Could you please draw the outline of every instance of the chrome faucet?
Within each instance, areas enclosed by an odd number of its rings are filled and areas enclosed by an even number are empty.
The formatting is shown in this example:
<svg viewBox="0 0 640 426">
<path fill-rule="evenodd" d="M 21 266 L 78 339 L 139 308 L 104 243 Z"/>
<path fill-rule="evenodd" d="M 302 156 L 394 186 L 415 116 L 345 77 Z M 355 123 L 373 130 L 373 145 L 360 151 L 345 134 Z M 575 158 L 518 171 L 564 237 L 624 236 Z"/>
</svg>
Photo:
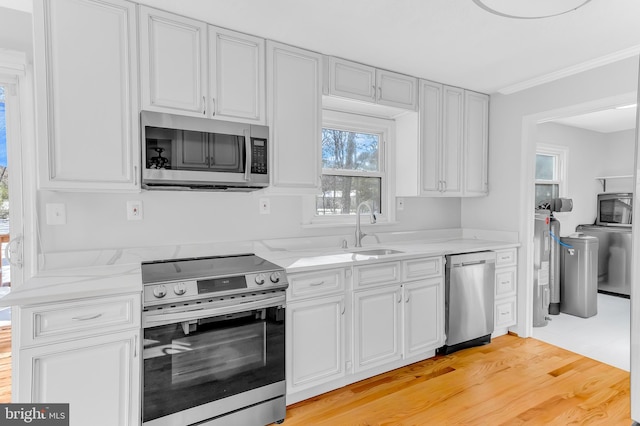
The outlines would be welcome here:
<svg viewBox="0 0 640 426">
<path fill-rule="evenodd" d="M 361 227 L 360 216 L 362 207 L 367 207 L 369 211 L 370 215 L 370 223 L 375 225 L 376 221 L 376 214 L 371 207 L 368 202 L 363 202 L 358 205 L 356 212 L 356 219 L 355 242 L 355 247 L 362 247 L 361 242 L 362 238 L 368 234 L 361 232 Z"/>
</svg>

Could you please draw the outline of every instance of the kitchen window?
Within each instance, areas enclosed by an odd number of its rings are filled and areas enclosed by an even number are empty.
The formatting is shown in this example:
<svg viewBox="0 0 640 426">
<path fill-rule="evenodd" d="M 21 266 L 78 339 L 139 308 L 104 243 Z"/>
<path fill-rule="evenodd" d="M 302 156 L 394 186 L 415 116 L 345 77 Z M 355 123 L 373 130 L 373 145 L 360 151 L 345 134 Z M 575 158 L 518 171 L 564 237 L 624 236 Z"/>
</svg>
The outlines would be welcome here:
<svg viewBox="0 0 640 426">
<path fill-rule="evenodd" d="M 325 110 L 323 114 L 321 153 L 322 162 L 321 191 L 315 198 L 314 217 L 311 222 L 351 222 L 355 216 L 357 207 L 362 202 L 368 202 L 377 213 L 381 221 L 390 220 L 390 186 L 388 174 L 389 166 L 389 148 L 394 122 L 390 120 L 348 113 Z"/>
<path fill-rule="evenodd" d="M 566 163 L 567 149 L 565 148 L 554 146 L 538 145 L 536 152 L 535 191 L 535 206 L 539 205 L 544 200 L 566 196 Z"/>
</svg>

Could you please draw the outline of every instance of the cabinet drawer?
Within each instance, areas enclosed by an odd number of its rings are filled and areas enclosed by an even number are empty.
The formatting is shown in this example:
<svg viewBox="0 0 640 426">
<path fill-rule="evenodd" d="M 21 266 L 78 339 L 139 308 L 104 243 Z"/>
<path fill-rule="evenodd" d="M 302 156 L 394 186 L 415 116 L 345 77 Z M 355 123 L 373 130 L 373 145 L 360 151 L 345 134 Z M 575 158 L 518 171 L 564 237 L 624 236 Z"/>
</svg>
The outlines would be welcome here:
<svg viewBox="0 0 640 426">
<path fill-rule="evenodd" d="M 140 326 L 140 315 L 141 303 L 139 294 L 125 296 L 91 299 L 81 299 L 71 302 L 49 304 L 26 307 L 21 310 L 21 331 L 24 346 L 76 338 L 99 333 L 126 329 Z"/>
<path fill-rule="evenodd" d="M 511 326 L 516 324 L 516 297 L 511 297 L 511 298 L 500 300 L 495 303 L 494 326 L 496 329 Z"/>
<path fill-rule="evenodd" d="M 442 274 L 442 257 L 436 257 L 432 258 L 428 258 L 407 260 L 402 262 L 403 276 L 403 281 L 407 281 L 419 279 L 434 276 L 438 276 Z"/>
<path fill-rule="evenodd" d="M 386 262 L 384 263 L 359 266 L 354 268 L 354 287 L 363 287 L 381 284 L 391 284 L 401 282 L 400 262 Z"/>
<path fill-rule="evenodd" d="M 290 296 L 291 299 L 297 299 L 311 296 L 324 295 L 341 292 L 345 291 L 345 273 L 344 269 L 336 269 L 334 270 L 327 270 L 296 274 L 288 274 L 287 278 L 289 282 Z"/>
<path fill-rule="evenodd" d="M 496 267 L 517 265 L 517 248 L 513 248 L 509 249 L 496 251 Z"/>
<path fill-rule="evenodd" d="M 513 266 L 515 267 L 501 268 L 496 269 L 495 297 L 501 297 L 511 295 L 515 295 L 516 291 L 516 284 L 517 267 Z"/>
</svg>

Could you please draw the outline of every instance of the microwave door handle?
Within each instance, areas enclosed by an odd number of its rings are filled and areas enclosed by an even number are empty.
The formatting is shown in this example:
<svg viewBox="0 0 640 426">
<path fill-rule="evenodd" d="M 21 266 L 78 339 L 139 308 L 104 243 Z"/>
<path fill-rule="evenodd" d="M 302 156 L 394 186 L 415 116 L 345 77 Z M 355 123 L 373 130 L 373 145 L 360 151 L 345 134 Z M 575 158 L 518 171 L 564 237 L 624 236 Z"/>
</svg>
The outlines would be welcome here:
<svg viewBox="0 0 640 426">
<path fill-rule="evenodd" d="M 250 181 L 250 177 L 252 160 L 251 144 L 250 133 L 250 129 L 244 129 L 245 145 L 245 155 L 246 159 L 245 164 L 245 175 L 244 177 L 245 181 Z"/>
</svg>

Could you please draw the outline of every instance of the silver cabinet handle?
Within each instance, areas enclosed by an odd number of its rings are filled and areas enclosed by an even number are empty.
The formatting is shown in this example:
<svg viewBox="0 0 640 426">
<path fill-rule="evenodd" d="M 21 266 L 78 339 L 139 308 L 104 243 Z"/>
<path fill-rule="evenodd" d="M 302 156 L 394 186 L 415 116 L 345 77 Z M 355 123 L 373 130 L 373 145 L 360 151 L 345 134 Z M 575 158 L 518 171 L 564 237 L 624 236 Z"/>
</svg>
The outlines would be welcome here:
<svg viewBox="0 0 640 426">
<path fill-rule="evenodd" d="M 342 315 L 344 315 L 346 311 L 346 306 L 344 302 L 341 302 L 342 307 L 341 314 Z"/>
<path fill-rule="evenodd" d="M 321 281 L 319 281 L 310 283 L 310 286 L 318 286 L 323 285 L 325 281 L 323 280 Z"/>
<path fill-rule="evenodd" d="M 72 320 L 77 321 L 86 321 L 98 318 L 102 316 L 102 313 L 92 315 L 84 316 L 73 317 Z"/>
<path fill-rule="evenodd" d="M 407 296 L 405 302 L 405 303 L 409 303 L 410 299 L 410 294 L 407 294 Z"/>
<path fill-rule="evenodd" d="M 215 98 L 212 98 L 212 116 L 215 116 L 216 114 L 216 110 L 215 105 L 216 107 L 216 102 Z"/>
<path fill-rule="evenodd" d="M 138 184 L 138 167 L 136 166 L 134 166 L 134 186 L 137 186 Z"/>
<path fill-rule="evenodd" d="M 134 358 L 137 358 L 138 354 L 138 334 L 136 334 L 134 340 Z"/>
<path fill-rule="evenodd" d="M 381 86 L 379 87 L 378 88 L 379 96 L 378 98 L 379 100 L 382 99 L 382 90 Z"/>
<path fill-rule="evenodd" d="M 206 116 L 206 98 L 203 94 L 202 99 L 203 97 L 203 115 Z"/>
</svg>

